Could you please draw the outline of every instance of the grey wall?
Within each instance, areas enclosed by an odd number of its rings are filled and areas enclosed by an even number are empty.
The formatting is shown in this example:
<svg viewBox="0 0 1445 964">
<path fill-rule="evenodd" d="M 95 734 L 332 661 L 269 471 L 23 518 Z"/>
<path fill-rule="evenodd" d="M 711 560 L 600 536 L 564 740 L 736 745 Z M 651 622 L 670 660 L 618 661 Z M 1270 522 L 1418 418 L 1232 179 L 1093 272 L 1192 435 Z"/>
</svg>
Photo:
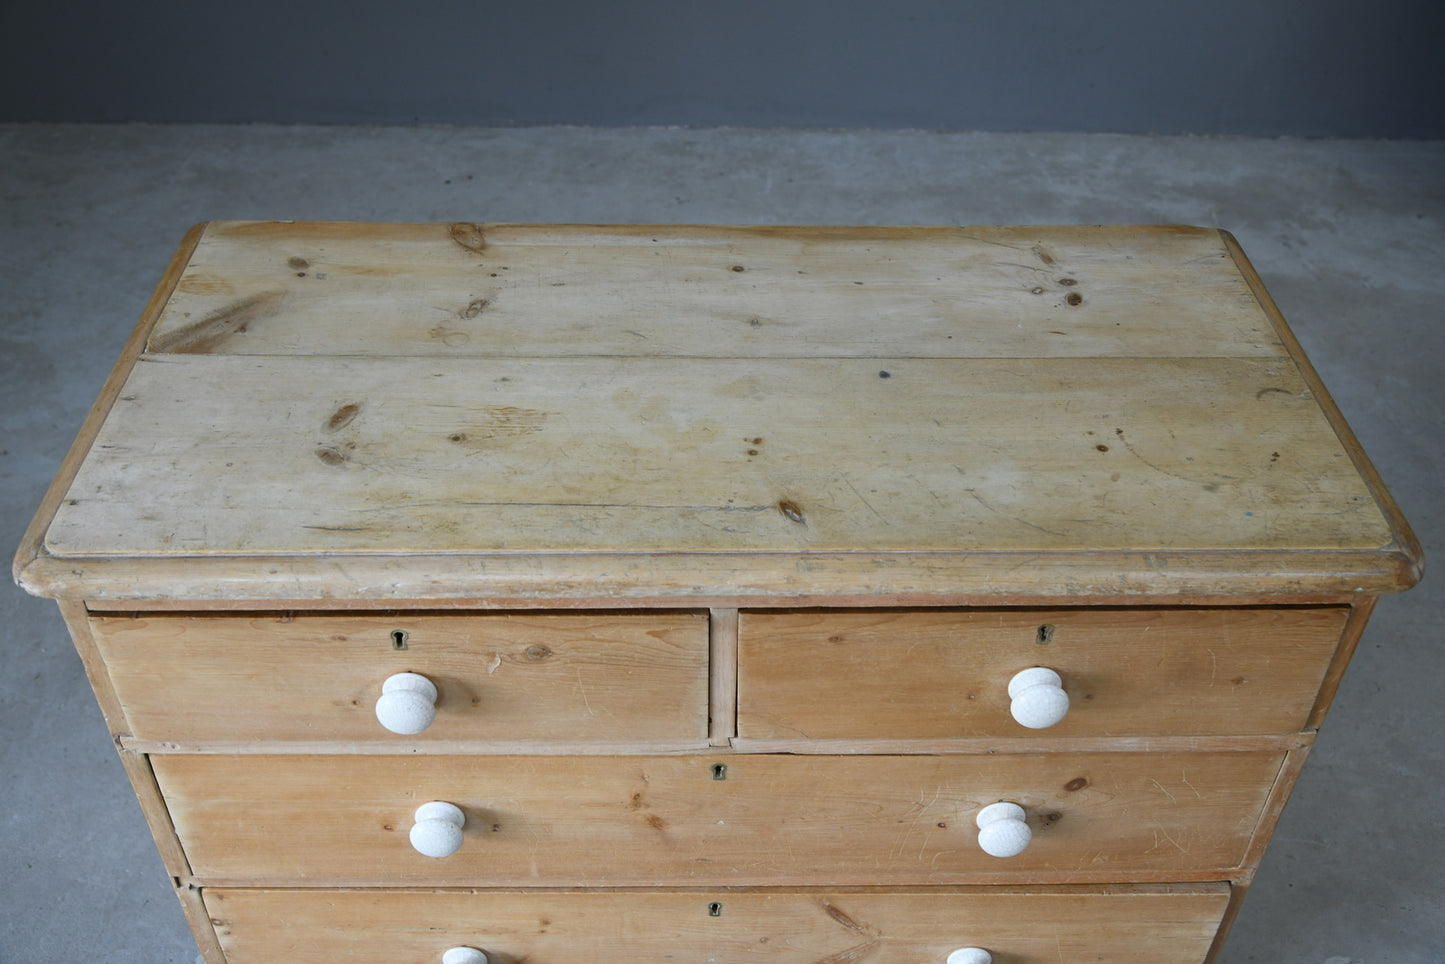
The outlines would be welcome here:
<svg viewBox="0 0 1445 964">
<path fill-rule="evenodd" d="M 507 4 L 478 0 L 187 0 L 0 0 L 0 121 L 159 121 L 877 127 L 1445 138 L 1444 4 L 1428 0 L 861 0 L 523 0 Z"/>
</svg>

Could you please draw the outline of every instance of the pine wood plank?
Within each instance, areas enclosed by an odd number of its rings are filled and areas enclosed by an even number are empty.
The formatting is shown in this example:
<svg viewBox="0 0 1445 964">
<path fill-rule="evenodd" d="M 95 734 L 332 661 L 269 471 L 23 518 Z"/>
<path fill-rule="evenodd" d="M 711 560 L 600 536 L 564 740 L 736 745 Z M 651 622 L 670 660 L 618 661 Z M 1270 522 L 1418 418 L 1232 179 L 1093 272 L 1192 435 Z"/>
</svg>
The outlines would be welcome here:
<svg viewBox="0 0 1445 964">
<path fill-rule="evenodd" d="M 737 735 L 738 635 L 739 614 L 736 609 L 726 608 L 711 609 L 709 626 L 710 656 L 709 743 L 714 746 L 728 746 Z"/>
<path fill-rule="evenodd" d="M 950 888 L 928 892 L 837 889 L 815 891 L 551 892 L 296 891 L 208 889 L 203 894 L 231 964 L 329 964 L 340 959 L 362 964 L 431 964 L 453 945 L 484 949 L 493 964 L 561 964 L 598 957 L 638 964 L 668 961 L 744 960 L 796 964 L 861 960 L 940 961 L 960 946 L 983 946 L 1006 964 L 1199 964 L 1230 896 L 1226 884 L 1197 884 L 1147 887 L 1041 888 L 1036 892 Z"/>
<path fill-rule="evenodd" d="M 449 741 L 515 742 L 561 740 L 617 747 L 664 742 L 701 747 L 708 745 L 708 617 L 696 613 L 441 615 L 396 613 L 353 616 L 126 616 L 93 618 L 90 625 L 135 739 L 197 743 L 212 741 L 376 741 L 393 748 Z M 439 690 L 436 720 L 421 734 L 397 737 L 376 720 L 375 705 L 386 677 L 403 672 L 421 673 Z M 395 632 L 405 633 L 405 650 L 395 649 Z"/>
<path fill-rule="evenodd" d="M 1423 571 L 1423 548 L 1352 429 L 1347 422 L 1255 269 L 1233 235 L 1226 231 L 1220 231 L 1227 250 L 1276 331 L 1279 341 L 1294 361 L 1301 375 L 1377 503 L 1394 533 L 1394 541 L 1403 554 L 1415 560 L 1417 582 Z"/>
<path fill-rule="evenodd" d="M 1274 751 L 1177 754 L 1051 754 L 985 757 L 856 757 L 709 755 L 673 757 L 345 757 L 157 755 L 153 764 L 196 875 L 206 884 L 291 880 L 298 884 L 564 885 L 568 886 L 809 884 L 824 880 L 839 884 L 1067 883 L 1088 880 L 1221 879 L 1240 867 L 1284 754 Z M 455 855 L 438 861 L 414 853 L 407 839 L 415 807 L 432 799 L 453 802 L 469 816 L 465 843 Z M 1019 802 L 1029 812 L 1035 840 L 1023 854 L 1002 861 L 979 850 L 972 818 L 982 806 L 1003 799 Z"/>
<path fill-rule="evenodd" d="M 213 555 L 360 552 L 423 554 L 586 550 L 614 552 L 1020 550 L 1377 550 L 1390 545 L 1392 534 L 1297 375 L 1277 362 L 1201 360 L 1077 360 L 739 361 L 555 360 L 475 365 L 432 359 L 305 359 L 148 356 L 139 364 L 50 528 L 46 546 L 56 555 Z"/>
<path fill-rule="evenodd" d="M 13 561 L 12 572 L 17 583 L 24 584 L 24 571 L 45 554 L 44 546 L 45 534 L 73 479 L 89 452 L 95 436 L 102 426 L 175 287 L 206 227 L 198 223 L 188 231 L 158 282 L 121 352 L 120 356 L 99 393 L 24 534 Z"/>
<path fill-rule="evenodd" d="M 209 225 L 148 345 L 151 352 L 416 355 L 500 357 L 598 355 L 716 357 L 1280 356 L 1279 341 L 1215 230 L 1177 227 L 878 228 L 526 225 L 384 225 L 217 222 Z"/>
<path fill-rule="evenodd" d="M 159 292 L 148 315 L 165 313 L 119 401 L 43 544 L 29 539 L 16 558 L 16 577 L 32 592 L 93 599 L 502 600 L 703 597 L 711 602 L 807 595 L 830 599 L 1102 595 L 1308 595 L 1402 590 L 1420 578 L 1420 550 L 1232 239 L 1213 230 L 1171 228 L 747 228 L 220 223 L 207 226 L 179 281 Z M 710 320 L 701 334 L 652 295 L 689 299 L 716 282 L 796 295 L 807 334 L 771 344 L 677 352 L 641 330 L 529 315 L 518 341 L 501 325 L 483 348 L 448 357 L 417 356 L 391 324 L 412 273 L 431 291 L 432 275 L 503 252 L 546 273 L 576 262 L 598 284 L 616 276 L 633 315 L 677 328 L 693 347 L 725 343 Z M 1054 275 L 1066 317 L 1092 318 L 1090 332 L 1133 325 L 1121 344 L 1056 350 L 1057 333 L 998 313 L 1019 298 L 1035 308 L 1058 293 L 1023 295 L 997 272 Z M 917 292 L 959 283 L 977 290 L 979 328 L 955 351 Z M 253 269 L 311 284 L 321 272 L 297 245 L 351 266 L 323 298 L 248 289 Z M 903 307 L 855 317 L 828 301 L 838 286 Z M 314 346 L 262 344 L 279 329 L 313 332 Z M 706 281 L 694 269 L 725 253 L 726 278 Z M 879 271 L 876 293 L 843 277 L 868 265 Z M 426 576 L 387 557 L 430 552 Z M 594 318 L 610 302 L 593 291 L 573 300 Z M 639 342 L 625 349 L 588 340 L 604 329 Z M 230 299 L 233 310 L 186 307 L 191 296 Z M 125 373 L 147 332 L 148 317 L 116 372 Z M 297 357 L 245 356 L 243 343 Z"/>
<path fill-rule="evenodd" d="M 196 939 L 204 964 L 235 964 L 228 960 L 226 953 L 219 940 L 216 931 L 216 925 L 206 908 L 201 891 L 187 882 L 177 880 L 176 891 L 186 919 Z"/>
<path fill-rule="evenodd" d="M 854 740 L 1004 737 L 1052 741 L 1079 737 L 1266 735 L 1303 730 L 1343 633 L 1349 609 L 918 611 L 743 613 L 740 618 L 739 737 L 744 740 Z M 1059 672 L 1071 701 L 1067 717 L 1047 730 L 1030 730 L 1013 721 L 1007 684 L 1015 673 L 1038 664 Z"/>
</svg>

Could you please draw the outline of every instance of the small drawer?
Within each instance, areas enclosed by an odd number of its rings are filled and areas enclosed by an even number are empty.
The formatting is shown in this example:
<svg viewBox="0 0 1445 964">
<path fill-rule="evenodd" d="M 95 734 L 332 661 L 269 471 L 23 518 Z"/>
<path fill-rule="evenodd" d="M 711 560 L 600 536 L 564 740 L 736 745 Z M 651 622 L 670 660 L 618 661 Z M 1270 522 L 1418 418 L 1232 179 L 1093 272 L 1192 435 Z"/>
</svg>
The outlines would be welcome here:
<svg viewBox="0 0 1445 964">
<path fill-rule="evenodd" d="M 1242 751 L 1186 754 L 1130 753 L 915 756 L 853 756 L 733 754 L 623 757 L 155 755 L 151 762 L 193 873 L 204 883 L 519 886 L 783 885 L 816 883 L 909 885 L 1162 879 L 1218 879 L 1240 868 L 1284 754 Z M 982 809 L 1003 800 L 1021 806 L 1027 846 L 1011 857 L 985 854 L 976 821 Z M 450 830 L 445 816 L 417 811 L 432 801 L 455 807 Z M 416 846 L 449 839 L 449 846 L 427 857 Z"/>
<path fill-rule="evenodd" d="M 738 736 L 742 740 L 781 741 L 1051 736 L 1102 737 L 1286 734 L 1304 728 L 1349 614 L 1345 608 L 1204 609 L 743 612 L 739 620 Z M 1010 696 L 1010 683 L 1019 672 L 1040 666 L 1056 672 L 1055 692 L 1035 691 L 1045 713 L 1034 717 Z"/>
<path fill-rule="evenodd" d="M 396 614 L 285 616 L 267 615 L 95 617 L 90 623 L 134 739 L 177 743 L 383 741 L 399 744 L 446 740 L 498 742 L 565 741 L 596 743 L 707 745 L 708 653 L 707 617 L 693 613 L 412 615 Z M 377 710 L 387 679 L 408 672 L 432 685 L 391 699 L 391 713 Z M 397 725 L 396 700 L 400 699 L 401 734 L 390 731 L 381 720 Z"/>
<path fill-rule="evenodd" d="M 994 964 L 1197 964 L 1205 957 L 1230 897 L 1227 884 L 1044 888 L 957 888 L 914 890 L 572 892 L 326 891 L 207 889 L 202 895 L 230 964 L 330 964 L 341 959 L 356 964 L 441 964 L 447 951 L 465 947 L 484 953 L 489 964 L 574 964 L 578 961 L 603 960 L 640 964 L 742 960 L 788 964 L 854 961 L 945 963 L 952 952 L 969 947 L 987 951 Z"/>
</svg>

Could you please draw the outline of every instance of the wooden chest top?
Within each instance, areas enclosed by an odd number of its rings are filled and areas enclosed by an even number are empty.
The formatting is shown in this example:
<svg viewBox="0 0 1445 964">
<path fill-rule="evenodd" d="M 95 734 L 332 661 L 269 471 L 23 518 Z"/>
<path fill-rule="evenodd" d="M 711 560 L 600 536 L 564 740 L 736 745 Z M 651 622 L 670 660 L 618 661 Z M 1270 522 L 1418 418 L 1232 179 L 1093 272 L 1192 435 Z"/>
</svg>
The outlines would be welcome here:
<svg viewBox="0 0 1445 964">
<path fill-rule="evenodd" d="M 16 577 L 35 593 L 88 599 L 502 601 L 818 598 L 906 601 L 1135 596 L 1306 595 L 1403 590 L 1419 578 L 1420 550 L 1233 238 L 1220 231 L 1185 227 L 839 228 L 216 222 L 198 227 L 182 247 L 16 560 Z"/>
</svg>

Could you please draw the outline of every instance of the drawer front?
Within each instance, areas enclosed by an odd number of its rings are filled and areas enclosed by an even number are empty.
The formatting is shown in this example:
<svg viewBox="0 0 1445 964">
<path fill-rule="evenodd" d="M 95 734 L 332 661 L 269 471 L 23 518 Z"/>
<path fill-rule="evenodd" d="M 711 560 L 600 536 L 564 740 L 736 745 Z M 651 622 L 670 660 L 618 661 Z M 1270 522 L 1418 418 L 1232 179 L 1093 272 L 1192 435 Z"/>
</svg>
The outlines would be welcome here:
<svg viewBox="0 0 1445 964">
<path fill-rule="evenodd" d="M 606 757 L 157 755 L 152 764 L 193 872 L 205 882 L 510 885 L 918 884 L 1149 879 L 1214 879 L 1239 868 L 1284 754 L 1273 752 L 1121 753 L 925 757 L 714 755 Z M 981 851 L 974 819 L 983 806 L 1009 800 L 1024 807 L 1034 840 L 1023 853 L 1003 859 Z M 415 810 L 431 800 L 455 804 L 466 817 L 458 851 L 440 859 L 420 855 L 409 842 Z"/>
<path fill-rule="evenodd" d="M 1224 735 L 1282 734 L 1303 728 L 1344 628 L 1347 609 L 1226 609 L 740 613 L 738 735 L 744 740 L 903 739 L 998 737 Z M 1045 729 L 1028 729 L 1012 717 L 1009 682 L 1017 672 L 1038 665 L 1056 670 L 1070 701 L 1066 717 Z"/>
<path fill-rule="evenodd" d="M 1199 964 L 1207 952 L 1229 898 L 1226 884 L 1058 888 L 1035 891 L 985 888 L 912 891 L 574 893 L 206 890 L 203 896 L 230 964 L 329 964 L 341 960 L 363 964 L 439 964 L 445 951 L 461 945 L 485 951 L 491 964 L 566 964 L 596 959 L 644 964 L 652 962 L 753 961 L 798 964 L 868 960 L 943 964 L 951 951 L 970 946 L 988 950 L 997 964 Z"/>
<path fill-rule="evenodd" d="M 399 615 L 97 617 L 91 624 L 134 738 L 182 742 L 349 741 L 577 741 L 614 744 L 656 741 L 704 747 L 707 741 L 708 669 L 707 618 L 694 613 L 466 615 Z M 407 671 L 427 677 L 437 689 L 434 721 L 417 735 L 395 735 L 379 723 L 376 707 L 385 679 Z"/>
</svg>

